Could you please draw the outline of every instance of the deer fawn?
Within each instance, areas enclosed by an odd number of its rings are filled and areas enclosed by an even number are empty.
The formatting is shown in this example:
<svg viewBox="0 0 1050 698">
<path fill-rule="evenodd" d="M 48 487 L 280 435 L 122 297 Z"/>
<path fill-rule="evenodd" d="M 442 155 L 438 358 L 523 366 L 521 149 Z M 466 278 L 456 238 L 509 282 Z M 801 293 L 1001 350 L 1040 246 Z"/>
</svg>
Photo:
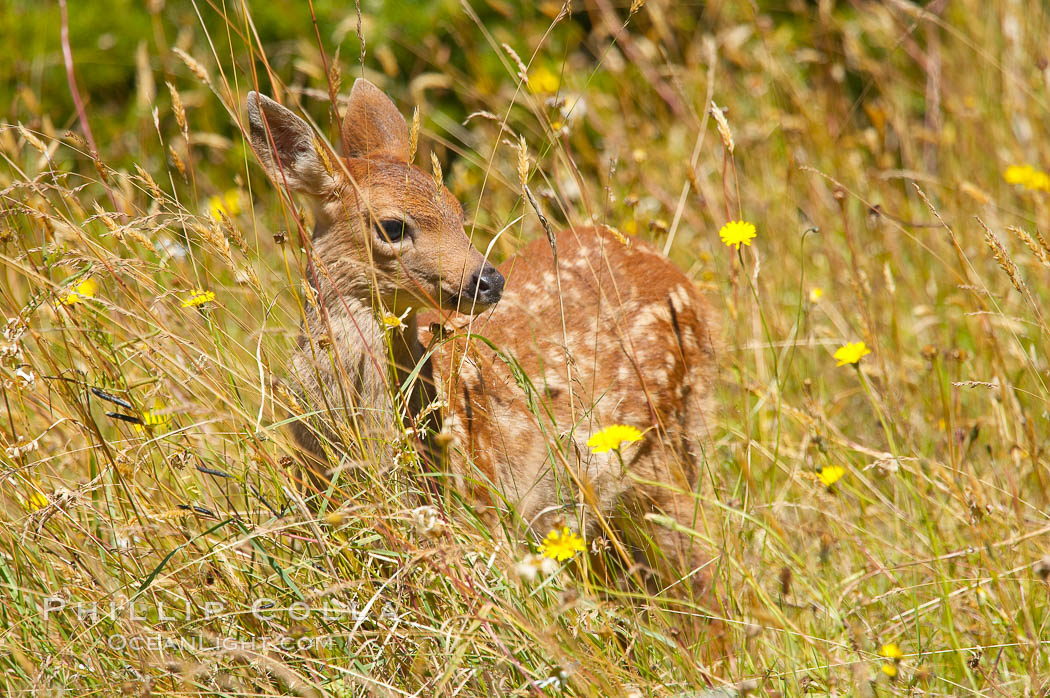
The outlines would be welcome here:
<svg viewBox="0 0 1050 698">
<path fill-rule="evenodd" d="M 251 144 L 275 183 L 310 199 L 315 219 L 305 323 L 291 371 L 310 410 L 327 418 L 295 421 L 293 429 L 301 449 L 312 455 L 315 469 L 327 467 L 323 443 L 336 443 L 354 459 L 377 454 L 398 433 L 397 414 L 412 420 L 438 397 L 444 410 L 435 429 L 449 469 L 480 505 L 511 511 L 534 532 L 542 534 L 561 521 L 596 535 L 612 523 L 662 511 L 664 524 L 648 530 L 663 557 L 679 572 L 696 572 L 708 560 L 681 530 L 693 526 L 698 499 L 695 493 L 708 436 L 715 349 L 713 314 L 690 280 L 650 245 L 598 227 L 568 229 L 557 236 L 555 253 L 545 238 L 532 243 L 496 270 L 467 240 L 461 205 L 444 186 L 411 164 L 410 128 L 391 100 L 369 81 L 355 81 L 341 129 L 345 158 L 338 162 L 301 118 L 267 97 L 251 92 L 247 99 Z M 469 331 L 436 338 L 420 331 L 420 307 L 470 314 Z M 644 433 L 641 440 L 619 450 L 593 454 L 586 444 L 591 435 L 613 424 L 632 425 Z M 425 340 L 435 347 L 428 360 Z M 703 586 L 703 571 L 692 582 Z"/>
</svg>

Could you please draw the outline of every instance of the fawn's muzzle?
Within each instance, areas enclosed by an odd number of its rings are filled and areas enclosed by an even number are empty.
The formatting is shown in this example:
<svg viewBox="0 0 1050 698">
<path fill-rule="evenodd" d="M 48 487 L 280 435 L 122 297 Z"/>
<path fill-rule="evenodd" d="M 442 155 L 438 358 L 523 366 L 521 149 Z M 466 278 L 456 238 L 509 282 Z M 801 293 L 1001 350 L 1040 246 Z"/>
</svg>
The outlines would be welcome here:
<svg viewBox="0 0 1050 698">
<path fill-rule="evenodd" d="M 491 264 L 486 263 L 471 276 L 467 283 L 462 295 L 464 300 L 482 305 L 492 305 L 500 301 L 505 282 L 503 275 Z"/>
</svg>

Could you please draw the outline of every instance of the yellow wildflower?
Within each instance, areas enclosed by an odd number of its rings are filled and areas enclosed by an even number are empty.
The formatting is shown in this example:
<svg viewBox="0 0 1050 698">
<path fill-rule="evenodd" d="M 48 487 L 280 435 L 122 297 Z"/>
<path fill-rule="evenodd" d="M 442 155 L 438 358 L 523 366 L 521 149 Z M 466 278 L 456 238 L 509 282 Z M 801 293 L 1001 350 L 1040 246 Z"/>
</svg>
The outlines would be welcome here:
<svg viewBox="0 0 1050 698">
<path fill-rule="evenodd" d="M 146 427 L 162 427 L 168 424 L 170 420 L 170 416 L 162 412 L 164 406 L 158 402 L 155 409 L 143 412 L 139 417 L 141 424 L 135 424 L 135 429 L 141 432 L 146 431 Z"/>
<path fill-rule="evenodd" d="M 817 303 L 821 299 L 824 294 L 823 288 L 818 287 L 812 287 L 809 292 L 809 299 L 810 303 Z"/>
<path fill-rule="evenodd" d="M 887 643 L 882 646 L 879 652 L 880 656 L 897 661 L 901 659 L 904 656 L 902 651 L 898 645 L 894 643 Z"/>
<path fill-rule="evenodd" d="M 143 414 L 141 418 L 144 425 L 151 426 L 159 426 L 167 423 L 169 420 L 168 416 L 160 414 L 154 411 L 150 411 Z"/>
<path fill-rule="evenodd" d="M 1046 191 L 1050 191 L 1050 174 L 1036 168 L 1028 164 L 1023 165 L 1012 165 L 1007 167 L 1003 174 L 1004 180 L 1010 184 L 1019 184 L 1030 190 Z"/>
<path fill-rule="evenodd" d="M 407 329 L 403 321 L 411 311 L 411 308 L 407 308 L 400 316 L 398 316 L 384 309 L 382 313 L 381 320 L 383 328 L 387 331 L 397 331 Z"/>
<path fill-rule="evenodd" d="M 215 300 L 215 293 L 210 291 L 196 290 L 187 299 L 183 300 L 182 305 L 183 308 L 202 306 Z"/>
<path fill-rule="evenodd" d="M 1050 175 L 1042 171 L 1035 171 L 1024 185 L 1028 190 L 1050 191 Z"/>
<path fill-rule="evenodd" d="M 72 287 L 71 293 L 62 298 L 62 303 L 66 305 L 72 305 L 83 302 L 85 300 L 93 297 L 97 291 L 98 285 L 96 281 L 92 278 L 87 278 Z"/>
<path fill-rule="evenodd" d="M 207 209 L 210 216 L 217 221 L 221 221 L 223 212 L 229 217 L 237 216 L 241 211 L 241 194 L 239 190 L 235 188 L 226 191 L 221 194 L 210 197 L 207 201 Z"/>
<path fill-rule="evenodd" d="M 1023 184 L 1028 181 L 1031 176 L 1035 171 L 1031 165 L 1011 165 L 1006 168 L 1003 175 L 1006 182 L 1010 184 Z"/>
<path fill-rule="evenodd" d="M 857 364 L 865 356 L 871 353 L 865 342 L 848 343 L 841 347 L 834 353 L 833 357 L 837 362 L 837 366 L 843 366 L 849 364 Z"/>
<path fill-rule="evenodd" d="M 753 224 L 745 221 L 731 221 L 723 225 L 719 232 L 721 239 L 726 246 L 735 246 L 739 250 L 741 244 L 750 246 L 751 242 L 756 236 L 756 229 Z"/>
<path fill-rule="evenodd" d="M 48 497 L 39 491 L 35 491 L 26 499 L 26 506 L 30 512 L 38 511 L 47 507 L 49 503 Z"/>
<path fill-rule="evenodd" d="M 824 466 L 818 473 L 818 478 L 824 486 L 829 488 L 846 474 L 846 468 L 839 466 Z"/>
<path fill-rule="evenodd" d="M 585 545 L 583 539 L 574 533 L 567 527 L 563 527 L 562 531 L 552 530 L 546 537 L 540 547 L 541 556 L 561 562 L 571 559 L 577 553 L 585 550 Z"/>
<path fill-rule="evenodd" d="M 588 440 L 586 445 L 590 448 L 592 453 L 603 453 L 612 450 L 619 450 L 624 443 L 633 443 L 639 441 L 642 437 L 642 432 L 635 427 L 624 425 L 611 425 L 593 434 Z"/>
<path fill-rule="evenodd" d="M 881 671 L 885 674 L 892 679 L 896 677 L 898 672 L 897 665 L 890 663 L 885 663 L 881 665 Z"/>
<path fill-rule="evenodd" d="M 528 87 L 534 93 L 556 93 L 560 85 L 560 81 L 558 76 L 548 68 L 544 66 L 540 66 L 529 75 L 528 80 Z"/>
</svg>

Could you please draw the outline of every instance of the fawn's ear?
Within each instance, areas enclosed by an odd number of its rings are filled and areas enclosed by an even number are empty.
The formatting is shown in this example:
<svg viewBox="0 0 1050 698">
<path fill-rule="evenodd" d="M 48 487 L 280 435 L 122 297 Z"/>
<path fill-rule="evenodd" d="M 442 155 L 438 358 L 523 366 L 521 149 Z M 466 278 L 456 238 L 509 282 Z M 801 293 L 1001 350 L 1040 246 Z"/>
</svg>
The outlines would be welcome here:
<svg viewBox="0 0 1050 698">
<path fill-rule="evenodd" d="M 334 180 L 317 149 L 325 146 L 318 141 L 309 125 L 289 110 L 268 97 L 253 91 L 246 96 L 250 142 L 265 169 L 278 184 L 286 184 L 294 191 L 313 196 L 323 196 L 332 185 Z"/>
<path fill-rule="evenodd" d="M 353 85 L 341 130 L 347 158 L 386 158 L 408 163 L 410 156 L 410 132 L 404 117 L 386 94 L 372 83 L 359 77 Z"/>
</svg>

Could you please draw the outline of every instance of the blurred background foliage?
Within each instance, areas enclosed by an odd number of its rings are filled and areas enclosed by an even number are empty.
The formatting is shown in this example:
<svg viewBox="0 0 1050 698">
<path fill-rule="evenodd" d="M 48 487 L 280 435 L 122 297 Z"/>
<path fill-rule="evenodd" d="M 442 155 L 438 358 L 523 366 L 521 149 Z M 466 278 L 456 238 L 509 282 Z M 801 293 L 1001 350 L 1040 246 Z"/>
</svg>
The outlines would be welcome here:
<svg viewBox="0 0 1050 698">
<path fill-rule="evenodd" d="M 417 162 L 428 163 L 430 149 L 451 169 L 449 185 L 490 233 L 512 218 L 491 213 L 509 200 L 478 208 L 475 196 L 484 176 L 478 173 L 486 158 L 480 149 L 500 133 L 492 123 L 463 123 L 469 113 L 488 112 L 494 103 L 511 104 L 504 115 L 510 130 L 524 134 L 543 157 L 561 144 L 572 149 L 572 167 L 551 179 L 546 194 L 561 195 L 569 178 L 570 199 L 581 184 L 599 182 L 608 190 L 610 173 L 617 171 L 621 190 L 650 189 L 632 192 L 645 198 L 640 219 L 626 227 L 641 233 L 655 223 L 658 235 L 676 207 L 674 192 L 655 186 L 643 163 L 654 143 L 686 151 L 706 109 L 706 41 L 716 41 L 722 61 L 713 95 L 743 127 L 742 142 L 762 139 L 780 158 L 745 165 L 790 182 L 797 177 L 799 164 L 833 168 L 847 157 L 884 169 L 936 169 L 941 135 L 952 145 L 959 133 L 951 126 L 925 140 L 922 133 L 899 137 L 917 122 L 939 129 L 940 123 L 928 123 L 923 48 L 928 30 L 916 31 L 915 16 L 922 6 L 868 17 L 868 2 L 651 3 L 640 12 L 608 0 L 577 1 L 564 5 L 571 13 L 552 27 L 563 6 L 552 0 L 527 4 L 492 0 L 468 6 L 454 0 L 361 1 L 361 32 L 367 42 L 363 69 L 357 15 L 352 2 L 262 2 L 251 7 L 249 22 L 238 3 L 116 0 L 70 7 L 69 32 L 79 86 L 95 138 L 110 165 L 128 170 L 134 162 L 153 173 L 172 163 L 167 147 L 142 147 L 177 132 L 167 81 L 180 93 L 190 124 L 191 157 L 198 180 L 210 191 L 230 186 L 230 171 L 242 170 L 251 158 L 237 127 L 244 93 L 254 87 L 300 105 L 333 140 L 337 135 L 326 106 L 329 85 L 336 66 L 345 91 L 353 77 L 364 74 L 390 92 L 404 109 L 421 108 L 427 135 Z M 17 49 L 0 65 L 0 103 L 8 122 L 58 136 L 77 124 L 58 32 L 62 10 L 57 3 L 13 0 L 1 8 L 0 40 Z M 615 227 L 640 217 L 614 198 L 593 191 L 583 218 L 596 216 Z M 937 109 L 950 109 L 972 123 L 988 96 L 945 91 Z M 172 48 L 186 50 L 216 78 L 214 91 L 191 74 Z M 945 22 L 997 21 L 993 7 L 979 7 L 988 17 L 974 16 L 970 8 L 951 18 L 952 7 L 933 1 L 932 12 L 948 11 Z M 804 136 L 811 129 L 824 130 L 838 147 L 817 155 Z M 530 84 L 522 88 L 504 45 L 529 64 Z M 564 197 L 555 202 L 555 214 L 569 220 L 571 204 Z M 59 150 L 55 167 L 72 169 L 71 150 Z M 697 219 L 682 220 L 686 243 L 697 234 Z M 673 252 L 687 267 L 697 260 L 682 245 Z M 556 108 L 583 97 L 569 120 Z M 886 31 L 900 34 L 893 46 L 871 32 Z M 682 162 L 671 163 L 670 178 L 686 173 Z M 617 42 L 616 24 L 631 25 Z M 607 114 L 623 115 L 622 123 L 609 123 Z M 805 211 L 791 225 L 810 223 Z M 708 225 L 718 218 L 704 210 Z"/>
</svg>

